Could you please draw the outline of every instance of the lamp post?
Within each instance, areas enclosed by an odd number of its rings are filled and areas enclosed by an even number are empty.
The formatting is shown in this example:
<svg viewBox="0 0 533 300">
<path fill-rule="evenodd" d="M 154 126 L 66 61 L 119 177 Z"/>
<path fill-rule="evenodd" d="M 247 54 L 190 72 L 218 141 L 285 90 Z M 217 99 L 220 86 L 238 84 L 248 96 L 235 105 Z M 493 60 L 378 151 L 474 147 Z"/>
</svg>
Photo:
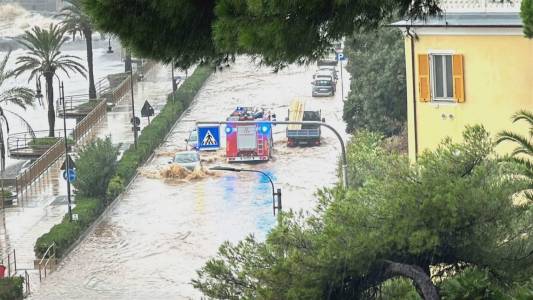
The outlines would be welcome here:
<svg viewBox="0 0 533 300">
<path fill-rule="evenodd" d="M 67 191 L 68 207 L 69 221 L 72 222 L 72 213 L 71 190 L 69 172 L 71 166 L 69 166 L 70 161 L 68 153 L 68 145 L 66 125 L 66 110 L 65 103 L 64 84 L 59 78 L 56 73 L 54 74 L 58 81 L 59 85 L 58 84 L 59 99 L 62 104 L 63 111 L 64 135 L 65 157 L 65 171 L 67 175 Z M 43 96 L 41 89 L 40 78 L 42 74 L 37 78 L 37 84 L 36 97 L 40 100 Z"/>
<path fill-rule="evenodd" d="M 241 169 L 229 167 L 216 166 L 209 169 L 212 170 L 220 171 L 241 172 L 250 172 L 259 173 L 268 178 L 272 188 L 272 198 L 273 214 L 276 215 L 276 209 L 277 209 L 279 213 L 282 209 L 281 194 L 281 189 L 279 189 L 275 190 L 274 184 L 271 178 L 264 172 L 258 170 L 248 169 Z M 276 203 L 276 195 L 277 197 L 277 206 Z"/>
<path fill-rule="evenodd" d="M 108 48 L 107 53 L 110 54 L 115 52 L 112 50 L 111 43 L 111 35 L 108 40 Z"/>
<path fill-rule="evenodd" d="M 131 67 L 130 69 L 130 88 L 131 96 L 132 114 L 132 118 L 131 122 L 133 126 L 132 128 L 134 135 L 134 146 L 136 150 L 137 148 L 137 140 L 138 136 L 137 132 L 138 128 L 137 119 L 135 115 L 134 93 L 133 82 L 133 72 Z"/>
</svg>

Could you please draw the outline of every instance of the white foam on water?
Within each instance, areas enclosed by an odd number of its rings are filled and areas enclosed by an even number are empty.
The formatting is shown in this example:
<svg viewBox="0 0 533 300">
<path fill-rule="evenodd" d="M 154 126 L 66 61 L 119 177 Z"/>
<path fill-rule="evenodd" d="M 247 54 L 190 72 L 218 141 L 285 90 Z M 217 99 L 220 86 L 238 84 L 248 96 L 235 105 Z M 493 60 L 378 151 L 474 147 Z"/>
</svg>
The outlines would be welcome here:
<svg viewBox="0 0 533 300">
<path fill-rule="evenodd" d="M 28 11 L 16 3 L 7 3 L 5 4 L 0 4 L 0 37 L 15 37 L 23 34 L 27 30 L 34 26 L 45 27 L 52 23 L 57 23 L 59 20 L 44 16 L 38 13 Z"/>
</svg>

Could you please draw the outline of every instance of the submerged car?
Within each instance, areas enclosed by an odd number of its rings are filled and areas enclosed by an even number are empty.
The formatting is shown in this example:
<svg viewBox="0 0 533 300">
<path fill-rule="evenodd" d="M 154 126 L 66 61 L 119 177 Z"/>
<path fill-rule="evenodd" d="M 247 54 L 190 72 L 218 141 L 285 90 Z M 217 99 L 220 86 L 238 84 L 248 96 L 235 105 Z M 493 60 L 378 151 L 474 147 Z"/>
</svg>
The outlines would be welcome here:
<svg viewBox="0 0 533 300">
<path fill-rule="evenodd" d="M 182 151 L 184 152 L 180 152 L 176 153 L 173 160 L 168 163 L 172 163 L 177 164 L 191 171 L 198 167 L 201 167 L 201 162 L 199 153 L 195 151 Z"/>
</svg>

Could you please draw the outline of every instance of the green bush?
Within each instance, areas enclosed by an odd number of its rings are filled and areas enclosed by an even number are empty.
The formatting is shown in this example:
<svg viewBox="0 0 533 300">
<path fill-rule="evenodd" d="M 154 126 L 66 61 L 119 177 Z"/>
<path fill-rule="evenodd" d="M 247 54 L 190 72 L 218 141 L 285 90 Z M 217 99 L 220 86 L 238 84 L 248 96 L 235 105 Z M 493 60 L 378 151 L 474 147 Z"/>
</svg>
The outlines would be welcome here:
<svg viewBox="0 0 533 300">
<path fill-rule="evenodd" d="M 116 162 L 117 149 L 112 146 L 109 139 L 97 141 L 85 147 L 76 163 L 78 178 L 75 184 L 79 194 L 76 198 L 76 206 L 73 210 L 73 214 L 78 214 L 78 221 L 70 222 L 67 214 L 61 223 L 56 225 L 47 233 L 38 238 L 34 247 L 35 256 L 41 258 L 49 246 L 54 242 L 56 243 L 56 258 L 64 257 L 66 251 L 97 218 L 104 210 L 106 198 L 113 199 L 123 191 L 125 186 L 135 175 L 137 167 L 145 161 L 164 139 L 166 135 L 183 112 L 183 108 L 188 106 L 213 70 L 212 66 L 198 66 L 192 76 L 187 79 L 174 95 L 169 95 L 166 104 L 162 110 L 153 120 L 150 125 L 146 126 L 139 137 L 137 150 L 133 146 L 124 152 L 120 160 Z M 187 92 L 181 90 L 186 88 Z"/>
<path fill-rule="evenodd" d="M 443 300 L 450 299 L 457 299 L 455 300 L 468 299 L 533 299 L 533 278 L 525 282 L 516 282 L 510 285 L 506 285 L 498 282 L 497 277 L 492 276 L 488 270 L 484 270 L 477 268 L 467 268 L 459 273 L 444 280 L 439 286 L 441 295 Z"/>
<path fill-rule="evenodd" d="M 13 196 L 13 193 L 11 191 L 7 190 L 3 190 L 1 191 L 0 192 L 0 197 L 7 198 L 9 198 Z"/>
<path fill-rule="evenodd" d="M 14 300 L 23 299 L 23 285 L 24 279 L 21 277 L 7 277 L 0 279 L 0 300 Z"/>
<path fill-rule="evenodd" d="M 52 227 L 50 231 L 38 238 L 34 248 L 35 253 L 37 257 L 41 258 L 44 254 L 49 246 L 54 242 L 56 243 L 56 257 L 61 258 L 67 249 L 78 239 L 81 234 L 101 213 L 104 207 L 102 199 L 96 198 L 92 198 L 76 197 L 76 206 L 71 212 L 78 215 L 78 221 L 74 221 L 70 222 L 68 214 L 63 218 L 62 222 Z"/>
<path fill-rule="evenodd" d="M 108 198 L 109 199 L 113 199 L 117 197 L 124 189 L 124 183 L 123 179 L 119 176 L 118 175 L 113 177 L 110 181 L 108 185 L 106 194 Z"/>
<path fill-rule="evenodd" d="M 98 139 L 92 142 L 83 148 L 79 154 L 79 157 L 76 164 L 77 175 L 77 180 L 73 183 L 78 191 L 78 195 L 87 196 L 104 196 L 106 192 L 108 183 L 115 172 L 117 163 L 117 157 L 119 153 L 118 148 L 112 145 L 110 137 L 108 137 L 104 140 Z"/>
</svg>

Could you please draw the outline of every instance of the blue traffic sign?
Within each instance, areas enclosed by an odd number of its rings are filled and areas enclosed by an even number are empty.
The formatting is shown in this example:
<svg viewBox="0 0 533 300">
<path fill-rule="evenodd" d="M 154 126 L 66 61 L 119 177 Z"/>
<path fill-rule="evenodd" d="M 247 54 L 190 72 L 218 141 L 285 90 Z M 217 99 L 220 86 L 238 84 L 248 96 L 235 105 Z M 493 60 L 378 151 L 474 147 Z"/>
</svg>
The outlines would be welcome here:
<svg viewBox="0 0 533 300">
<path fill-rule="evenodd" d="M 343 53 L 341 52 L 337 52 L 336 55 L 336 60 L 339 61 L 344 61 L 345 59 L 345 57 Z"/>
<path fill-rule="evenodd" d="M 77 176 L 76 171 L 73 169 L 68 169 L 68 173 L 67 171 L 63 171 L 63 177 L 64 179 L 69 181 L 70 182 L 74 182 L 76 180 Z M 68 175 L 68 180 L 67 177 L 67 173 Z"/>
<path fill-rule="evenodd" d="M 220 148 L 220 130 L 218 125 L 208 125 L 206 126 L 198 126 L 197 133 L 198 131 L 198 148 L 200 151 L 205 150 L 215 150 Z"/>
</svg>

